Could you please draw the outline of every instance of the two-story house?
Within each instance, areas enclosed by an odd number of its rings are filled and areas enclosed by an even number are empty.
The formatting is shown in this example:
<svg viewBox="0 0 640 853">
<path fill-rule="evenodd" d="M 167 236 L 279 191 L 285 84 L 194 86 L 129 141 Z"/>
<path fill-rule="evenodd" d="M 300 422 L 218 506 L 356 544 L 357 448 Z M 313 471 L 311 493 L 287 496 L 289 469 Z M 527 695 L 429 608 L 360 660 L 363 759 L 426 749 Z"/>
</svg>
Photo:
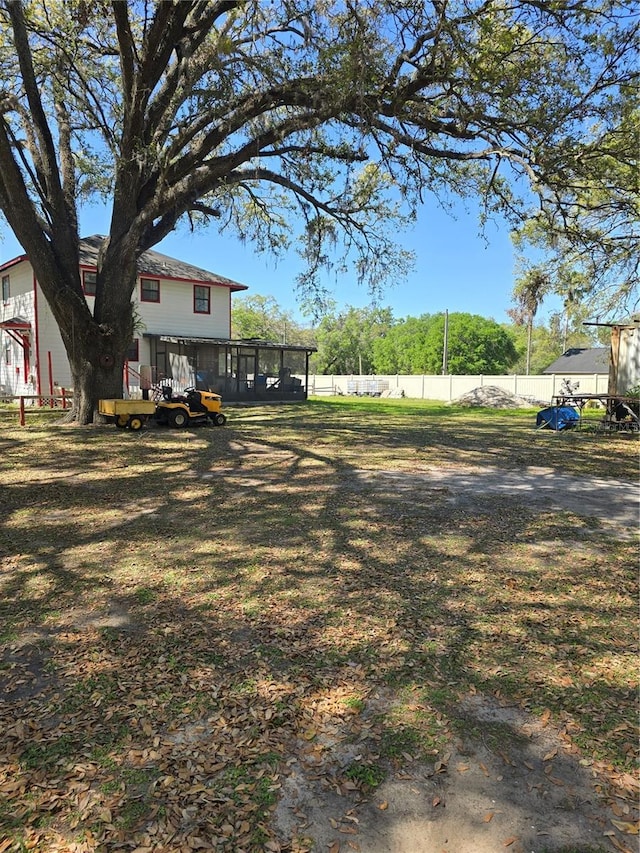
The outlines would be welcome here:
<svg viewBox="0 0 640 853">
<path fill-rule="evenodd" d="M 140 390 L 140 367 L 157 384 L 167 382 L 177 388 L 193 386 L 215 390 L 227 400 L 276 399 L 305 399 L 307 390 L 308 360 L 313 348 L 261 341 L 231 339 L 231 298 L 233 293 L 246 290 L 247 286 L 155 251 L 146 251 L 139 260 L 136 288 L 133 298 L 137 321 L 137 331 L 131 345 L 123 379 L 124 390 L 134 395 Z M 56 323 L 35 277 L 27 256 L 22 255 L 0 265 L 2 296 L 0 307 L 0 391 L 6 396 L 53 395 L 59 389 L 70 389 L 71 377 L 66 352 Z M 90 307 L 94 301 L 98 252 L 103 238 L 94 236 L 82 240 L 80 246 L 80 269 L 85 296 Z"/>
</svg>

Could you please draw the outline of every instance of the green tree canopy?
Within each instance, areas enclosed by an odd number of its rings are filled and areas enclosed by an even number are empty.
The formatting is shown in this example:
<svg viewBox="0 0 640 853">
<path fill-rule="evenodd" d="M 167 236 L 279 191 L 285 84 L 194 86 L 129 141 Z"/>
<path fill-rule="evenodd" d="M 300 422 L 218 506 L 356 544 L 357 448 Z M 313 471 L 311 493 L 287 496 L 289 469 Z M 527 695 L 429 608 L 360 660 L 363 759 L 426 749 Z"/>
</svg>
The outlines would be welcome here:
<svg viewBox="0 0 640 853">
<path fill-rule="evenodd" d="M 238 339 L 255 338 L 268 341 L 296 344 L 310 344 L 313 337 L 312 332 L 298 324 L 293 318 L 291 312 L 286 311 L 281 307 L 273 296 L 265 296 L 255 294 L 245 296 L 235 297 L 232 304 L 231 318 L 232 322 L 232 337 Z"/>
<path fill-rule="evenodd" d="M 426 314 L 419 317 L 408 317 L 402 321 L 397 321 L 390 327 L 385 336 L 377 339 L 373 343 L 373 363 L 377 374 L 414 374 L 426 372 L 423 368 L 428 362 L 428 356 L 426 350 L 429 330 L 434 320 L 433 316 Z"/>
<path fill-rule="evenodd" d="M 512 337 L 506 329 L 490 319 L 466 313 L 453 313 L 448 316 L 447 333 L 448 372 L 455 374 L 497 374 L 506 372 L 517 358 L 518 354 Z M 397 323 L 390 329 L 384 339 L 374 342 L 374 364 L 377 373 L 437 374 L 442 372 L 445 337 L 445 314 L 436 314 L 407 319 Z"/>
<path fill-rule="evenodd" d="M 324 316 L 316 330 L 318 352 L 311 357 L 311 365 L 313 372 L 324 374 L 371 374 L 374 369 L 373 355 L 375 342 L 386 335 L 393 322 L 391 309 L 368 308 L 360 309 L 349 307 L 344 312 Z"/>
<path fill-rule="evenodd" d="M 122 367 L 133 329 L 132 302 L 137 259 L 187 218 L 193 224 L 214 220 L 263 248 L 285 251 L 298 242 L 308 265 L 302 287 L 317 293 L 319 269 L 332 263 L 336 243 L 342 243 L 346 268 L 374 288 L 405 274 L 408 258 L 393 243 L 398 226 L 413 217 L 425 194 L 481 197 L 485 216 L 500 212 L 516 224 L 527 218 L 533 191 L 548 222 L 573 222 L 572 245 L 602 238 L 604 229 L 581 229 L 576 186 L 599 189 L 612 164 L 626 155 L 628 102 L 620 94 L 637 80 L 638 21 L 624 0 L 527 0 L 448 3 L 435 0 L 199 0 L 154 3 L 149 0 L 0 0 L 0 208 L 31 262 L 59 326 L 71 366 L 75 415 L 82 423 L 91 420 L 98 397 L 120 394 Z M 78 203 L 101 194 L 111 206 L 111 224 L 100 255 L 93 312 L 84 300 L 79 273 Z"/>
<path fill-rule="evenodd" d="M 639 279 L 640 259 L 640 110 L 638 99 L 640 48 L 636 32 L 632 42 L 636 55 L 635 84 L 620 86 L 599 104 L 602 118 L 592 123 L 581 138 L 565 143 L 575 149 L 581 147 L 579 171 L 567 163 L 567 174 L 573 174 L 573 183 L 566 186 L 563 206 L 545 203 L 514 233 L 515 244 L 524 255 L 533 250 L 536 266 L 543 270 L 557 293 L 585 304 L 591 316 L 620 320 L 638 308 L 640 297 Z"/>
</svg>

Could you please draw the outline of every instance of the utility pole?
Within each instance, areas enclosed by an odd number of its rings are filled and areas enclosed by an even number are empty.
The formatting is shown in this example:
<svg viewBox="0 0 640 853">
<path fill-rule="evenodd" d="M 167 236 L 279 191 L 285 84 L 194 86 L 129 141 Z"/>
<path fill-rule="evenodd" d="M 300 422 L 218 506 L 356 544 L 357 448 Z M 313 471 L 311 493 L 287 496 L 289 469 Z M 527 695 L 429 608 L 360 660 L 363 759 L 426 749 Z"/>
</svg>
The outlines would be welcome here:
<svg viewBox="0 0 640 853">
<path fill-rule="evenodd" d="M 445 310 L 444 335 L 443 353 L 442 366 L 442 375 L 448 375 L 448 310 Z"/>
</svg>

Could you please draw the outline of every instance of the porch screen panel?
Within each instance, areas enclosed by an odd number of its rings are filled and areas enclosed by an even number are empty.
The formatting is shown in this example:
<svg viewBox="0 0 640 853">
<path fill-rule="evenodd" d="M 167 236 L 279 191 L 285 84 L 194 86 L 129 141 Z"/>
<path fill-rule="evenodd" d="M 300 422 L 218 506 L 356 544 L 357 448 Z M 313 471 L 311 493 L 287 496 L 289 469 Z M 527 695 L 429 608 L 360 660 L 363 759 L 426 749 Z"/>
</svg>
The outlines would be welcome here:
<svg viewBox="0 0 640 853">
<path fill-rule="evenodd" d="M 291 374 L 305 374 L 306 366 L 306 353 L 302 351 L 289 351 L 285 350 L 283 354 L 283 367 L 288 368 Z"/>
<path fill-rule="evenodd" d="M 217 345 L 200 344 L 197 349 L 197 387 L 207 390 L 207 389 L 218 390 L 222 379 L 223 382 L 225 376 L 224 365 L 224 349 Z"/>
<path fill-rule="evenodd" d="M 278 376 L 281 365 L 282 354 L 280 350 L 276 349 L 260 349 L 258 361 L 258 375 Z"/>
</svg>

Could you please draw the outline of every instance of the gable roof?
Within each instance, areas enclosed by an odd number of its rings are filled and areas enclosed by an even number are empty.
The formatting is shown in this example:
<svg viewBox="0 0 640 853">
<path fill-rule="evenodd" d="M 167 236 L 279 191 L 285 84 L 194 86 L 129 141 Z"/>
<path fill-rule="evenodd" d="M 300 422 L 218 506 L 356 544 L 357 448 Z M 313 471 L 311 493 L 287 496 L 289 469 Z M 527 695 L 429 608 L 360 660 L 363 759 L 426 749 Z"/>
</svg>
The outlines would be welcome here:
<svg viewBox="0 0 640 853">
<path fill-rule="evenodd" d="M 544 374 L 609 374 L 610 347 L 594 347 L 592 348 L 571 348 L 566 351 L 543 371 Z"/>
<path fill-rule="evenodd" d="M 142 254 L 137 264 L 138 275 L 148 275 L 166 279 L 181 280 L 191 282 L 200 282 L 228 287 L 232 291 L 248 290 L 248 286 L 239 283 L 220 275 L 152 250 L 148 250 Z M 96 267 L 99 251 L 105 238 L 100 234 L 80 239 L 80 264 Z"/>
</svg>

